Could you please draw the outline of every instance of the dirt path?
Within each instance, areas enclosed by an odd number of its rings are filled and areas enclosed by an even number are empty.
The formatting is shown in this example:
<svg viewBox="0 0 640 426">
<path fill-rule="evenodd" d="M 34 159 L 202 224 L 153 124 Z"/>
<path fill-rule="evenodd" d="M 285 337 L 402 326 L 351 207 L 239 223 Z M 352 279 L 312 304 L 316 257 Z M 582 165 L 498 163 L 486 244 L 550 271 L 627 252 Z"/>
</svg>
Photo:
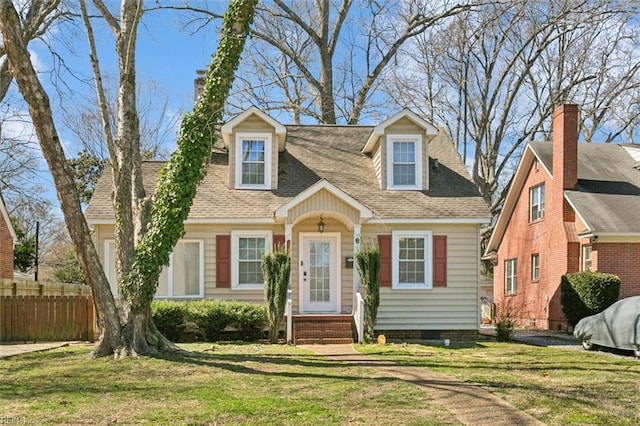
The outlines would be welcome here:
<svg viewBox="0 0 640 426">
<path fill-rule="evenodd" d="M 380 361 L 370 356 L 358 353 L 352 345 L 305 345 L 299 346 L 324 356 L 333 361 L 366 363 L 376 367 L 386 375 L 414 384 L 422 389 L 437 403 L 444 407 L 455 416 L 461 422 L 468 425 L 485 425 L 489 426 L 506 425 L 543 425 L 545 424 L 526 413 L 520 410 L 493 394 L 477 386 L 468 384 L 457 380 L 445 374 L 429 371 L 423 368 L 398 365 L 389 365 L 388 361 Z"/>
</svg>

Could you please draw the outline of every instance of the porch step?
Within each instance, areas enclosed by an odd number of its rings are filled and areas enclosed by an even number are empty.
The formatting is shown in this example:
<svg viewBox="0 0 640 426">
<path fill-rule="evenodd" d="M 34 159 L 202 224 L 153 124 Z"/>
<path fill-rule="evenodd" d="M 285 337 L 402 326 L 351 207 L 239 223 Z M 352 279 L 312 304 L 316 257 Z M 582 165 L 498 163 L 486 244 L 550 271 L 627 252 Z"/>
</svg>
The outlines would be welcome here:
<svg viewBox="0 0 640 426">
<path fill-rule="evenodd" d="M 353 317 L 350 315 L 293 315 L 293 340 L 295 344 L 346 344 L 353 343 Z"/>
</svg>

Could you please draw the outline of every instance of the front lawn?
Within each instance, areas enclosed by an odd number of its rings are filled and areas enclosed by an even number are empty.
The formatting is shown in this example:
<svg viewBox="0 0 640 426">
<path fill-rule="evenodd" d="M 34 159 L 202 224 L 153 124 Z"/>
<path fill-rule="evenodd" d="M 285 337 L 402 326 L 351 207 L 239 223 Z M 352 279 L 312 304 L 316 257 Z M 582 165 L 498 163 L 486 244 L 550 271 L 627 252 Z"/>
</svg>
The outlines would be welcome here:
<svg viewBox="0 0 640 426">
<path fill-rule="evenodd" d="M 74 347 L 0 360 L 0 420 L 33 424 L 262 424 L 316 425 L 321 424 L 458 424 L 446 409 L 430 400 L 427 394 L 414 385 L 379 374 L 374 366 L 361 363 L 350 365 L 332 361 L 295 347 L 272 345 L 213 345 L 182 345 L 193 352 L 192 356 L 170 359 L 141 358 L 136 360 L 88 359 L 89 347 Z M 603 354 L 542 348 L 517 344 L 483 343 L 447 348 L 425 345 L 358 346 L 361 352 L 400 363 L 444 372 L 463 380 L 483 386 L 548 424 L 640 424 L 640 362 L 633 359 L 620 359 Z"/>
<path fill-rule="evenodd" d="M 630 357 L 615 357 L 606 353 L 590 352 L 540 347 L 511 343 L 480 342 L 475 344 L 461 344 L 448 348 L 423 345 L 388 345 L 384 347 L 370 346 L 359 347 L 360 351 L 376 357 L 446 373 L 466 382 L 477 384 L 494 393 L 547 424 L 556 425 L 640 425 L 640 361 Z"/>
<path fill-rule="evenodd" d="M 414 390 L 413 385 L 377 375 L 373 367 L 366 366 L 354 367 L 332 361 L 295 347 L 273 345 L 214 345 L 197 344 L 181 346 L 193 351 L 193 356 L 176 358 L 172 360 L 146 358 L 117 361 L 110 359 L 88 360 L 89 348 L 66 348 L 0 360 L 0 420 L 8 419 L 16 424 L 165 424 L 222 425 L 248 424 L 309 425 L 334 424 L 454 424 L 446 410 L 430 402 L 425 394 Z"/>
</svg>

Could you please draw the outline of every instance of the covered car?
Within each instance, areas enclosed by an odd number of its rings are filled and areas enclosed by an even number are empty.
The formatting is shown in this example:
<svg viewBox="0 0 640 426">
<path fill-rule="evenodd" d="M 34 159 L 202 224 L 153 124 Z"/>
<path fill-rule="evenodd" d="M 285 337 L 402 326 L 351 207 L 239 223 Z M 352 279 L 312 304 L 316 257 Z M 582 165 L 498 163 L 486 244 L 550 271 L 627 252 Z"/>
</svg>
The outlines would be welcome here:
<svg viewBox="0 0 640 426">
<path fill-rule="evenodd" d="M 573 333 L 576 338 L 582 341 L 583 347 L 588 350 L 592 349 L 594 345 L 633 351 L 637 357 L 640 357 L 640 295 L 619 300 L 603 311 L 597 314 L 583 318 L 576 325 Z"/>
</svg>

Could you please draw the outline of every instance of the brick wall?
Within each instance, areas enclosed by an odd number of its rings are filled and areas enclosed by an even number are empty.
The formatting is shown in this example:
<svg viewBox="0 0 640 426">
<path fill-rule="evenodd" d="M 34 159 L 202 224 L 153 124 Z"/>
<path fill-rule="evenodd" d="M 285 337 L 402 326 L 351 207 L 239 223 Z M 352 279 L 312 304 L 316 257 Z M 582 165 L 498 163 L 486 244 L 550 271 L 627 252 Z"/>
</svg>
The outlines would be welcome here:
<svg viewBox="0 0 640 426">
<path fill-rule="evenodd" d="M 527 327 L 548 328 L 550 316 L 555 319 L 558 315 L 559 297 L 556 289 L 563 271 L 566 267 L 566 259 L 561 255 L 557 255 L 559 249 L 562 253 L 566 252 L 566 240 L 563 222 L 563 201 L 553 193 L 553 181 L 543 168 L 535 161 L 527 172 L 527 176 L 498 251 L 498 262 L 494 269 L 494 301 L 499 304 L 508 303 L 511 307 L 519 325 Z M 533 222 L 529 222 L 529 189 L 544 183 L 545 187 L 545 213 L 543 218 Z M 516 293 L 512 295 L 505 295 L 505 273 L 504 262 L 509 259 L 517 259 L 517 276 Z M 537 281 L 532 280 L 532 254 L 538 254 L 540 263 L 540 275 Z"/>
<path fill-rule="evenodd" d="M 621 281 L 620 294 L 620 298 L 632 296 L 640 295 L 640 243 L 597 243 L 592 246 L 592 268 L 600 272 L 609 273 L 619 276 Z"/>
<path fill-rule="evenodd" d="M 535 158 L 529 170 L 521 169 L 520 173 L 526 173 L 526 179 L 517 200 L 498 252 L 498 263 L 494 268 L 494 285 L 495 303 L 509 304 L 518 324 L 525 327 L 556 329 L 566 329 L 566 321 L 562 312 L 559 287 L 561 275 L 578 270 L 580 251 L 580 246 L 577 241 L 576 228 L 583 228 L 582 224 L 577 223 L 576 214 L 564 198 L 564 190 L 572 188 L 575 184 L 577 176 L 577 123 L 578 111 L 576 105 L 565 105 L 554 111 L 552 132 L 553 144 L 553 180 Z M 530 189 L 544 182 L 545 187 L 545 207 L 544 218 L 530 222 Z M 517 286 L 516 293 L 512 295 L 505 295 L 505 262 L 509 259 L 517 259 Z M 539 254 L 540 274 L 538 281 L 532 279 L 532 254 Z"/>
<path fill-rule="evenodd" d="M 3 219 L 2 215 L 0 215 L 0 278 L 9 279 L 13 279 L 13 240 L 7 224 Z"/>
</svg>

